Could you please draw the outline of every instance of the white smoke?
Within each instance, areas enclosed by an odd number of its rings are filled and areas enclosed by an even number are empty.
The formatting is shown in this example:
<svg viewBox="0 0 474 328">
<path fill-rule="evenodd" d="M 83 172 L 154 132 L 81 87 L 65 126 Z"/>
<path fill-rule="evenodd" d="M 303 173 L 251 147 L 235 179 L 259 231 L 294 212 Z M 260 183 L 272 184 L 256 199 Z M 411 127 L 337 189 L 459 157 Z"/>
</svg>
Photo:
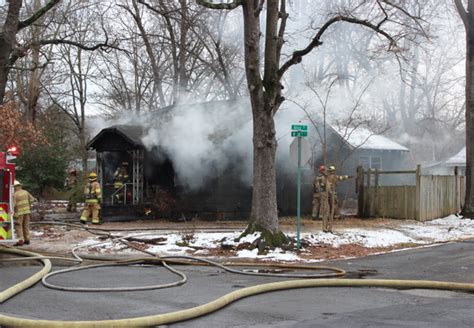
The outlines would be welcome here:
<svg viewBox="0 0 474 328">
<path fill-rule="evenodd" d="M 134 125 L 143 126 L 144 134 L 141 140 L 148 151 L 155 154 L 154 158 L 169 158 L 173 165 L 178 183 L 192 190 L 197 190 L 204 186 L 212 178 L 224 175 L 228 168 L 233 168 L 244 185 L 251 186 L 253 174 L 253 148 L 252 135 L 253 127 L 251 107 L 249 99 L 244 98 L 234 102 L 228 101 L 222 101 L 174 106 L 140 115 L 125 115 L 108 122 L 101 121 L 91 127 L 92 132 L 98 133 L 100 128 L 116 125 Z M 278 144 L 277 156 L 278 168 L 286 173 L 295 171 L 289 160 L 289 146 L 292 140 L 291 133 L 291 125 L 300 123 L 307 124 L 304 112 L 293 106 L 281 108 L 275 119 L 276 136 Z"/>
<path fill-rule="evenodd" d="M 242 181 L 248 182 L 252 156 L 251 155 L 252 137 L 250 104 L 246 101 L 240 101 L 235 103 L 225 102 L 206 103 L 174 107 L 170 111 L 170 115 L 163 119 L 161 112 L 154 114 L 158 118 L 144 123 L 147 131 L 142 140 L 148 151 L 159 149 L 164 152 L 172 162 L 179 182 L 194 190 L 202 186 L 209 178 L 216 177 L 234 162 L 238 161 L 242 167 L 241 174 Z"/>
</svg>

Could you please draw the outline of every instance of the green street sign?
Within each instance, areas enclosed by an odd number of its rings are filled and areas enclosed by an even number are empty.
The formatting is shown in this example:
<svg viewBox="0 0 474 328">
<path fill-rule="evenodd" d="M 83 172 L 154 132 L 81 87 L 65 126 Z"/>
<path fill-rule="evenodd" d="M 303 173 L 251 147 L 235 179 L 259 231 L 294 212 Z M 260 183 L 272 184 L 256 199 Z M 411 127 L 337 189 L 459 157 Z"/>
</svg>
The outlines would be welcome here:
<svg viewBox="0 0 474 328">
<path fill-rule="evenodd" d="M 291 134 L 292 137 L 307 137 L 308 132 L 306 131 L 292 131 Z"/>
<path fill-rule="evenodd" d="M 307 125 L 292 125 L 291 128 L 292 130 L 301 131 L 307 131 L 308 127 Z"/>
</svg>

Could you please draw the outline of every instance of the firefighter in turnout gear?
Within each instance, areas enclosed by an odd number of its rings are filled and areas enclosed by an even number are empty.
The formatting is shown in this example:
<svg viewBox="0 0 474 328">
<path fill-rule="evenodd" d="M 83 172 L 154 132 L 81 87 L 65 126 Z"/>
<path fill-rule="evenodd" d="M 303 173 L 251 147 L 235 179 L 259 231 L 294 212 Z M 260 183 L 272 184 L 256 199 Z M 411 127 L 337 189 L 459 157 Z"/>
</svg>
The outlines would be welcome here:
<svg viewBox="0 0 474 328">
<path fill-rule="evenodd" d="M 336 166 L 329 166 L 328 169 L 327 181 L 328 191 L 328 195 L 329 213 L 326 228 L 323 222 L 323 230 L 327 230 L 328 232 L 332 232 L 332 229 L 334 216 L 340 217 L 340 212 L 338 206 L 336 189 L 337 185 L 337 182 L 345 180 L 351 178 L 347 175 L 341 176 L 336 175 Z"/>
<path fill-rule="evenodd" d="M 77 171 L 74 167 L 68 171 L 68 174 L 64 185 L 64 189 L 68 192 L 69 195 L 68 200 L 67 211 L 70 212 L 76 212 L 77 210 L 77 203 L 79 195 L 78 194 L 78 184 Z"/>
<path fill-rule="evenodd" d="M 14 246 L 23 246 L 24 244 L 29 245 L 30 243 L 30 232 L 29 228 L 31 209 L 31 205 L 37 201 L 28 191 L 22 189 L 21 182 L 14 180 L 14 213 L 16 220 L 15 222 L 18 241 Z"/>
<path fill-rule="evenodd" d="M 324 165 L 320 165 L 319 170 L 319 174 L 314 178 L 313 185 L 312 218 L 317 220 L 324 216 L 324 213 L 328 210 L 327 203 L 327 193 L 326 188 L 327 180 L 326 169 Z"/>
<path fill-rule="evenodd" d="M 127 188 L 123 186 L 128 182 L 129 182 L 128 167 L 128 163 L 126 162 L 122 162 L 120 166 L 117 169 L 114 174 L 114 182 L 115 196 L 115 200 L 120 203 L 124 203 L 124 197 L 126 197 L 126 192 L 125 194 L 126 189 Z"/>
<path fill-rule="evenodd" d="M 100 206 L 102 199 L 101 187 L 97 179 L 97 174 L 93 172 L 89 174 L 89 178 L 84 190 L 85 200 L 84 209 L 80 219 L 80 223 L 86 224 L 89 218 L 92 214 L 92 224 L 100 224 L 99 218 L 99 214 Z"/>
</svg>

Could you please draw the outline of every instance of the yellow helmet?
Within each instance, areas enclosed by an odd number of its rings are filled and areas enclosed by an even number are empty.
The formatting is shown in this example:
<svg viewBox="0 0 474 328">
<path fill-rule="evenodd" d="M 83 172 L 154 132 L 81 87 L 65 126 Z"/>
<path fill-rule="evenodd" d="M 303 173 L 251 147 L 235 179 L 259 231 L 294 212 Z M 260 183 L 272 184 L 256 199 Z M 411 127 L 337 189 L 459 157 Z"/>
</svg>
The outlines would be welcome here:
<svg viewBox="0 0 474 328">
<path fill-rule="evenodd" d="M 97 179 L 97 174 L 95 172 L 91 172 L 89 175 L 89 180 L 90 180 L 92 181 Z"/>
</svg>

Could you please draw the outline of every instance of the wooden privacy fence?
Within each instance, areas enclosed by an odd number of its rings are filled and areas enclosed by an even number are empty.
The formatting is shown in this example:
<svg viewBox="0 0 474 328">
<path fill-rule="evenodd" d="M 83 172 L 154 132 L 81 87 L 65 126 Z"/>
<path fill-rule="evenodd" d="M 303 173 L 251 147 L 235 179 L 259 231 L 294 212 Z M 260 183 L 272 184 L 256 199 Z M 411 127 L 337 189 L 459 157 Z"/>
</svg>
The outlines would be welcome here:
<svg viewBox="0 0 474 328">
<path fill-rule="evenodd" d="M 363 170 L 361 166 L 357 168 L 356 190 L 358 197 L 358 215 L 361 217 L 385 217 L 405 219 L 415 219 L 420 221 L 424 221 L 447 216 L 458 212 L 463 205 L 465 192 L 465 183 L 464 176 L 458 175 L 458 171 L 455 167 L 455 174 L 449 176 L 427 175 L 421 175 L 421 168 L 419 164 L 416 170 L 406 171 L 393 171 Z M 393 176 L 402 175 L 413 175 L 413 184 L 401 185 L 380 185 L 380 179 L 382 175 L 389 175 Z"/>
</svg>

